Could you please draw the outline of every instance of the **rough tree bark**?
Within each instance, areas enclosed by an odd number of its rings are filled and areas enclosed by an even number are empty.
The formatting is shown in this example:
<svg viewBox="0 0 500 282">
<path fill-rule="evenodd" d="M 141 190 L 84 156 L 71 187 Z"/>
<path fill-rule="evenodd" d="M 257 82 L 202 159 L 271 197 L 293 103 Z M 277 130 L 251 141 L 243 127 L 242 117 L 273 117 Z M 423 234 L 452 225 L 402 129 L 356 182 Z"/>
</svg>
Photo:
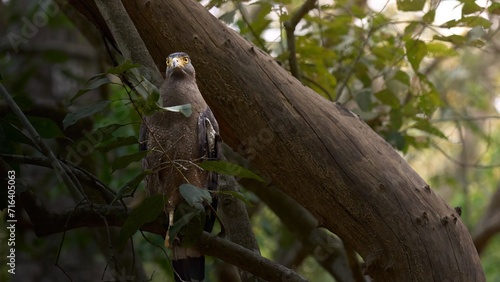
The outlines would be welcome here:
<svg viewBox="0 0 500 282">
<path fill-rule="evenodd" d="M 276 63 L 271 56 L 261 51 L 215 18 L 199 4 L 193 1 L 144 1 L 124 0 L 123 2 L 157 65 L 162 66 L 166 55 L 177 50 L 189 53 L 195 65 L 200 89 L 219 121 L 224 141 L 237 151 L 245 155 L 267 178 L 311 212 L 319 220 L 320 224 L 338 235 L 365 258 L 367 274 L 379 281 L 484 281 L 484 275 L 470 235 L 455 211 L 446 204 L 390 146 L 355 115 L 343 107 L 331 103 L 304 86 Z M 97 11 L 86 1 L 72 1 L 82 13 L 96 15 Z"/>
</svg>

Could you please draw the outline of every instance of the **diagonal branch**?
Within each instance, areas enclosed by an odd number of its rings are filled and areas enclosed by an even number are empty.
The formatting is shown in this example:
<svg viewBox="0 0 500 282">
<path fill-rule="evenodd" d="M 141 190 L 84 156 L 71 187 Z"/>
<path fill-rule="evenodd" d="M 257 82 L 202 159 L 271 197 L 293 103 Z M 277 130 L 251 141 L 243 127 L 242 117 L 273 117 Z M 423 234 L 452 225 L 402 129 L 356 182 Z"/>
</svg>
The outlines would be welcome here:
<svg viewBox="0 0 500 282">
<path fill-rule="evenodd" d="M 298 274 L 287 268 L 257 254 L 243 247 L 216 236 L 214 236 L 204 232 L 196 245 L 198 250 L 206 255 L 217 257 L 238 267 L 252 273 L 269 281 L 307 281 Z"/>
<path fill-rule="evenodd" d="M 160 86 L 163 80 L 160 73 L 142 40 L 135 26 L 131 20 L 121 1 L 117 0 L 99 0 L 95 2 L 116 42 L 119 49 L 125 58 L 129 59 L 133 62 L 142 65 L 139 69 L 141 75 L 158 87 Z"/>
<path fill-rule="evenodd" d="M 43 141 L 41 137 L 36 130 L 29 121 L 25 115 L 2 84 L 0 82 L 0 94 L 2 95 L 9 106 L 27 131 L 31 138 L 38 148 L 37 149 L 49 160 L 57 175 L 61 177 L 66 186 L 72 190 L 70 191 L 77 191 L 87 200 L 85 193 L 82 190 L 78 183 L 73 182 L 69 174 L 63 167 L 52 151 Z"/>
<path fill-rule="evenodd" d="M 306 251 L 314 257 L 320 265 L 338 281 L 353 281 L 353 272 L 357 269 L 350 269 L 347 256 L 343 248 L 343 242 L 339 239 L 324 229 L 318 227 L 318 221 L 313 215 L 291 198 L 276 187 L 271 185 L 267 186 L 254 180 L 242 179 L 241 182 L 244 187 L 255 194 L 279 217 L 282 222 L 298 239 L 303 244 Z M 357 275 L 363 275 L 360 273 L 355 273 Z"/>
<path fill-rule="evenodd" d="M 28 214 L 34 226 L 35 233 L 39 236 L 46 236 L 82 227 L 122 226 L 130 212 L 118 207 L 112 207 L 104 205 L 95 205 L 83 204 L 73 209 L 57 213 L 46 209 L 30 190 L 21 194 L 21 201 L 24 208 Z M 195 246 L 204 254 L 217 257 L 238 267 L 265 279 L 271 281 L 291 281 L 304 282 L 306 280 L 296 273 L 289 269 L 270 260 L 260 256 L 257 252 L 249 250 L 225 239 L 204 232 L 199 239 Z M 160 235 L 164 235 L 166 231 L 161 219 L 142 225 L 141 230 Z"/>
</svg>

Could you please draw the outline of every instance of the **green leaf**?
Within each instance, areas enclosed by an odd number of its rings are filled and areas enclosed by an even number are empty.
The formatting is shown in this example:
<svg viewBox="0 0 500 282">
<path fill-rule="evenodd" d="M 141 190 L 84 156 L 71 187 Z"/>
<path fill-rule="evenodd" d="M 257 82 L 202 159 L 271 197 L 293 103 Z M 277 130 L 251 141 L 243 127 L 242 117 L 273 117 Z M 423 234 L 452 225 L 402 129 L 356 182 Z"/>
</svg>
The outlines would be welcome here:
<svg viewBox="0 0 500 282">
<path fill-rule="evenodd" d="M 110 101 L 100 101 L 92 105 L 90 105 L 84 106 L 78 109 L 74 112 L 67 114 L 63 121 L 63 126 L 65 130 L 68 126 L 72 125 L 81 119 L 92 115 L 98 112 L 100 112 L 110 104 Z"/>
<path fill-rule="evenodd" d="M 382 102 L 382 103 L 391 107 L 392 108 L 399 108 L 400 106 L 400 100 L 388 89 L 384 89 L 374 94 L 376 98 Z"/>
<path fill-rule="evenodd" d="M 397 8 L 402 11 L 421 11 L 424 7 L 426 1 L 424 0 L 397 0 Z"/>
<path fill-rule="evenodd" d="M 437 10 L 433 9 L 429 11 L 422 17 L 424 18 L 422 18 L 424 22 L 430 24 L 434 22 L 436 11 Z"/>
<path fill-rule="evenodd" d="M 426 76 L 422 74 L 418 74 L 421 92 L 418 96 L 417 109 L 427 116 L 431 116 L 437 108 L 443 104 L 439 94 L 434 85 Z"/>
<path fill-rule="evenodd" d="M 426 44 L 422 41 L 418 40 L 408 39 L 405 44 L 407 57 L 412 67 L 415 72 L 418 72 L 419 67 L 421 62 L 427 53 L 427 51 Z"/>
<path fill-rule="evenodd" d="M 408 86 L 410 85 L 410 79 L 407 73 L 400 70 L 397 70 L 393 78 L 394 79 Z"/>
<path fill-rule="evenodd" d="M 192 113 L 192 105 L 190 104 L 185 104 L 181 105 L 168 107 L 162 107 L 158 105 L 158 107 L 164 110 L 174 112 L 179 112 L 183 114 L 184 116 L 189 117 Z"/>
<path fill-rule="evenodd" d="M 125 146 L 132 145 L 138 145 L 138 141 L 136 137 L 134 136 L 130 136 L 126 137 L 118 137 L 110 142 L 109 142 L 105 144 L 101 143 L 95 148 L 98 150 L 102 152 L 107 152 L 113 149 L 114 149 Z"/>
<path fill-rule="evenodd" d="M 127 196 L 131 191 L 133 196 L 133 192 L 146 176 L 152 173 L 152 170 L 146 170 L 141 173 L 128 182 L 118 191 L 116 195 L 112 201 L 109 205 L 109 206 L 113 205 L 116 201 L 121 199 L 125 196 Z"/>
<path fill-rule="evenodd" d="M 155 95 L 152 97 L 159 97 L 159 91 L 155 85 L 154 85 L 142 76 L 140 74 L 139 70 L 135 68 L 129 69 L 130 70 L 125 73 L 126 78 L 133 86 L 135 91 L 140 95 L 147 101 L 150 96 Z"/>
<path fill-rule="evenodd" d="M 408 147 L 412 146 L 416 148 L 420 148 L 422 149 L 426 147 L 425 145 L 423 146 L 422 147 L 422 142 L 417 141 L 417 140 L 414 136 L 406 135 L 404 137 L 406 145 L 402 150 L 403 153 L 405 153 L 408 151 Z"/>
<path fill-rule="evenodd" d="M 477 26 L 469 30 L 466 36 L 467 40 L 468 43 L 473 42 L 482 38 L 483 38 L 484 35 L 486 35 L 486 31 L 481 27 L 479 26 Z"/>
<path fill-rule="evenodd" d="M 209 203 L 213 202 L 212 201 L 212 198 L 209 191 L 207 189 L 203 189 L 198 187 L 191 184 L 181 184 L 179 187 L 179 191 L 182 197 L 185 199 L 189 206 L 190 206 L 197 209 L 204 210 L 204 206 L 203 204 L 205 201 Z"/>
<path fill-rule="evenodd" d="M 390 61 L 394 60 L 394 54 L 393 50 L 390 49 L 392 48 L 387 48 L 389 47 L 385 45 L 383 46 L 375 46 L 371 48 L 371 52 L 376 56 L 384 61 Z"/>
<path fill-rule="evenodd" d="M 478 12 L 482 11 L 482 8 L 478 5 L 472 0 L 468 0 L 466 1 L 465 1 L 463 6 L 462 9 L 462 15 L 467 15 Z"/>
<path fill-rule="evenodd" d="M 372 104 L 371 96 L 372 94 L 370 89 L 362 89 L 355 94 L 354 98 L 358 105 L 361 110 L 366 112 L 371 110 L 373 105 Z"/>
<path fill-rule="evenodd" d="M 106 73 L 111 74 L 116 74 L 114 75 L 122 74 L 126 71 L 131 69 L 140 67 L 142 65 L 133 63 L 128 59 L 124 61 L 119 65 L 115 67 L 109 68 L 106 72 Z"/>
<path fill-rule="evenodd" d="M 219 17 L 219 21 L 220 20 L 229 25 L 230 24 L 234 23 L 235 13 L 236 15 L 237 10 L 235 9 L 230 11 L 229 11 L 223 14 Z"/>
<path fill-rule="evenodd" d="M 451 20 L 449 21 L 444 23 L 440 26 L 447 28 L 451 28 L 456 27 L 460 24 L 459 20 Z"/>
<path fill-rule="evenodd" d="M 454 45 L 461 46 L 466 42 L 466 40 L 464 36 L 457 35 L 443 36 L 434 35 L 433 38 L 434 40 L 438 40 L 442 41 L 449 42 L 453 43 Z"/>
<path fill-rule="evenodd" d="M 69 55 L 65 52 L 58 50 L 52 49 L 51 51 L 50 49 L 42 52 L 42 57 L 52 63 L 62 63 L 66 62 L 69 58 Z"/>
<path fill-rule="evenodd" d="M 448 45 L 438 42 L 431 42 L 427 44 L 426 48 L 427 46 L 428 55 L 436 58 L 441 57 L 450 57 L 458 55 L 458 54 L 455 49 L 448 47 Z"/>
<path fill-rule="evenodd" d="M 16 142 L 26 144 L 36 148 L 35 142 L 20 129 L 17 126 L 10 122 L 6 120 L 2 119 L 0 119 L 0 128 L 3 131 L 4 135 L 0 135 L 0 140 L 2 140 L 4 136 L 5 137 L 4 141 L 9 141 L 9 143 L 13 141 Z"/>
<path fill-rule="evenodd" d="M 486 29 L 490 28 L 492 24 L 492 22 L 485 18 L 480 16 L 471 16 L 467 17 L 464 17 L 459 20 L 464 23 L 465 26 L 470 27 L 475 27 L 480 26 Z"/>
<path fill-rule="evenodd" d="M 401 128 L 402 124 L 402 114 L 400 109 L 391 109 L 390 114 L 390 123 L 389 125 L 392 130 L 397 131 Z"/>
<path fill-rule="evenodd" d="M 371 65 L 371 63 L 360 63 L 355 65 L 355 73 L 357 78 L 362 82 L 365 87 L 370 87 L 372 82 L 367 65 Z"/>
<path fill-rule="evenodd" d="M 33 126 L 42 138 L 60 138 L 65 137 L 65 136 L 56 123 L 52 120 L 47 118 L 41 117 L 27 116 L 27 117 L 29 121 Z"/>
<path fill-rule="evenodd" d="M 203 211 L 196 209 L 195 209 L 188 212 L 184 213 L 182 217 L 175 221 L 173 225 L 170 227 L 169 231 L 170 245 L 173 245 L 173 241 L 174 239 L 181 230 L 184 227 L 189 224 L 192 219 L 196 216 L 199 215 Z"/>
<path fill-rule="evenodd" d="M 423 119 L 417 119 L 417 121 L 412 127 L 431 134 L 436 136 L 447 140 L 448 139 L 444 134 L 444 133 L 434 126 L 427 120 Z"/>
<path fill-rule="evenodd" d="M 500 15 L 500 2 L 493 2 L 488 8 L 488 12 L 489 14 Z"/>
<path fill-rule="evenodd" d="M 135 103 L 137 107 L 140 111 L 146 115 L 150 115 L 161 108 L 158 103 L 159 95 L 160 94 L 155 92 L 145 98 L 141 96 L 139 96 L 139 98 L 135 100 Z"/>
<path fill-rule="evenodd" d="M 376 30 L 385 26 L 390 22 L 391 22 L 391 20 L 388 16 L 387 18 L 383 13 L 375 13 L 372 18 L 372 22 L 373 24 L 372 28 L 375 30 Z"/>
<path fill-rule="evenodd" d="M 367 12 L 364 8 L 359 5 L 351 5 L 349 9 L 350 9 L 350 14 L 351 12 L 353 16 L 359 19 L 362 19 L 366 17 L 367 16 Z M 327 7 L 327 5 L 322 6 L 325 7 Z"/>
<path fill-rule="evenodd" d="M 71 99 L 71 102 L 78 98 L 84 94 L 90 91 L 98 88 L 102 86 L 103 85 L 111 83 L 111 81 L 107 78 L 106 74 L 99 74 L 97 75 L 92 77 L 88 80 L 83 88 L 79 90 L 75 96 Z"/>
<path fill-rule="evenodd" d="M 406 144 L 405 139 L 401 133 L 396 131 L 390 131 L 386 136 L 386 141 L 394 147 L 399 150 L 403 150 Z"/>
<path fill-rule="evenodd" d="M 267 182 L 256 174 L 251 171 L 236 164 L 224 161 L 204 161 L 198 165 L 205 170 L 215 172 L 226 175 L 229 175 L 242 178 L 249 178 L 254 179 L 261 182 Z"/>
<path fill-rule="evenodd" d="M 404 34 L 404 38 L 405 40 L 411 38 L 412 38 L 413 34 L 416 29 L 421 23 L 416 21 L 413 21 L 405 27 Z"/>
<path fill-rule="evenodd" d="M 164 195 L 157 195 L 152 197 L 146 198 L 143 203 L 132 211 L 125 221 L 120 231 L 118 239 L 118 246 L 123 247 L 128 239 L 145 224 L 156 220 L 163 211 L 165 203 L 164 202 Z"/>
<path fill-rule="evenodd" d="M 441 25 L 441 26 L 446 28 L 459 27 L 473 27 L 480 26 L 487 29 L 487 28 L 491 27 L 492 23 L 489 20 L 479 16 L 471 16 L 467 17 L 464 17 L 458 20 L 451 20 Z"/>
<path fill-rule="evenodd" d="M 137 162 L 141 160 L 147 155 L 148 151 L 143 151 L 135 153 L 132 154 L 119 157 L 112 163 L 112 170 L 113 172 L 119 169 L 125 168 L 126 167 L 130 164 L 134 162 Z"/>
</svg>

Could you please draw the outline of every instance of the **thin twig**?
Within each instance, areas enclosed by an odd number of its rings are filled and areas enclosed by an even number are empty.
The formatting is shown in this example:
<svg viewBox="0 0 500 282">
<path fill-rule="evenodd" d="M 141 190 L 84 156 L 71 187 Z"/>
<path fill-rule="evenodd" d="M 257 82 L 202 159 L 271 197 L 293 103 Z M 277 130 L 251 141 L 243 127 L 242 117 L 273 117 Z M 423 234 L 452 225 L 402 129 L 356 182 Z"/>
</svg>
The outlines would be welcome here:
<svg viewBox="0 0 500 282">
<path fill-rule="evenodd" d="M 237 8 L 241 15 L 243 21 L 244 21 L 248 28 L 251 33 L 256 40 L 260 48 L 266 52 L 266 53 L 270 53 L 269 52 L 264 43 L 260 37 L 256 32 L 251 25 L 250 21 L 248 19 L 247 14 L 248 14 L 245 8 L 241 2 L 238 2 L 237 7 Z"/>
<path fill-rule="evenodd" d="M 432 143 L 431 145 L 444 155 L 447 159 L 456 164 L 462 166 L 466 167 L 470 167 L 478 169 L 488 169 L 500 167 L 500 163 L 498 164 L 484 165 L 469 163 L 465 163 L 461 161 L 454 158 L 448 154 L 441 148 L 436 144 Z"/>
<path fill-rule="evenodd" d="M 323 86 L 312 79 L 308 77 L 304 76 L 303 75 L 303 79 L 308 82 L 319 88 L 319 89 L 325 93 L 330 101 L 333 101 L 333 97 L 331 93 L 325 88 Z"/>
<path fill-rule="evenodd" d="M 108 187 L 103 183 L 96 177 L 87 171 L 82 168 L 71 163 L 60 160 L 62 162 L 68 167 L 77 178 L 77 179 L 85 184 L 91 188 L 97 190 L 103 198 L 107 203 L 111 203 L 115 196 L 116 196 L 113 190 Z M 26 164 L 44 167 L 51 168 L 51 163 L 48 159 L 44 158 L 37 157 L 16 155 L 6 154 L 0 154 L 0 157 L 5 160 L 21 164 Z"/>
<path fill-rule="evenodd" d="M 466 137 L 460 121 L 456 120 L 456 127 L 458 130 L 460 142 L 462 149 L 460 155 L 461 164 L 459 164 L 459 173 L 458 178 L 462 186 L 464 198 L 463 207 L 466 211 L 469 210 L 470 205 L 469 196 L 469 183 L 467 175 L 468 166 L 463 165 L 467 163 L 467 157 L 468 153 L 466 141 Z M 469 223 L 469 213 L 466 213 L 461 216 L 465 223 Z"/>
<path fill-rule="evenodd" d="M 58 251 L 54 264 L 55 265 L 71 280 L 69 281 L 73 281 L 67 272 L 63 269 L 61 265 L 59 265 L 59 260 L 61 256 L 63 246 L 65 237 L 66 237 L 66 229 L 64 229 L 63 234 L 61 238 Z M 72 212 L 71 212 L 67 218 L 66 224 L 67 226 L 67 222 L 70 220 L 73 213 L 83 202 L 84 201 L 80 201 L 75 207 Z"/>
<path fill-rule="evenodd" d="M 139 230 L 139 231 L 144 239 L 149 243 L 157 248 L 162 251 L 165 256 L 166 257 L 168 261 L 172 261 L 171 260 L 168 254 L 163 247 L 153 242 L 145 235 L 143 230 Z"/>
<path fill-rule="evenodd" d="M 351 77 L 354 73 L 355 69 L 355 67 L 360 60 L 364 54 L 364 50 L 367 45 L 370 38 L 374 29 L 374 25 L 373 23 L 368 32 L 366 36 L 367 37 L 363 41 L 358 54 L 348 70 L 348 72 L 345 77 L 342 81 L 339 87 L 335 98 L 335 102 L 338 102 L 341 96 L 344 89 L 347 85 Z"/>
<path fill-rule="evenodd" d="M 320 46 L 324 48 L 325 48 L 325 36 L 323 32 L 323 29 L 321 7 L 321 6 L 319 2 L 317 3 L 316 4 L 318 12 L 318 17 L 320 20 L 317 25 L 318 25 L 318 29 L 320 40 Z"/>
<path fill-rule="evenodd" d="M 483 116 L 476 116 L 478 117 L 470 116 L 462 116 L 446 118 L 432 119 L 429 121 L 434 123 L 437 122 L 441 122 L 458 121 L 456 120 L 463 121 L 474 121 L 481 120 L 496 119 L 500 119 L 500 116 L 498 115 L 487 115 Z"/>
<path fill-rule="evenodd" d="M 294 14 L 289 21 L 284 22 L 285 31 L 286 31 L 288 51 L 289 51 L 289 65 L 291 74 L 296 78 L 300 80 L 301 78 L 298 65 L 297 58 L 296 50 L 295 37 L 294 33 L 297 25 L 304 16 L 311 10 L 315 7 L 316 0 L 307 0 Z"/>
</svg>

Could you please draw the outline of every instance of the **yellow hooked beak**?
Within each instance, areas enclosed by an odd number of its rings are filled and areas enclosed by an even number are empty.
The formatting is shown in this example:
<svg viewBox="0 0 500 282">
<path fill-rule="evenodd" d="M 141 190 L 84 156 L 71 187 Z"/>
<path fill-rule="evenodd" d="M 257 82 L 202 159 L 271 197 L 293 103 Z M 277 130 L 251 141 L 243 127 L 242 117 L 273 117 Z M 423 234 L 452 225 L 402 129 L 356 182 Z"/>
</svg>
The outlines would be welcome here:
<svg viewBox="0 0 500 282">
<path fill-rule="evenodd" d="M 184 65 L 183 60 L 182 60 L 179 58 L 173 58 L 172 63 L 172 67 L 182 67 L 180 68 L 184 67 Z"/>
<path fill-rule="evenodd" d="M 189 63 L 189 58 L 185 57 L 175 57 L 173 58 L 167 58 L 166 63 L 168 68 L 175 68 L 177 67 L 182 68 L 187 64 Z"/>
</svg>

